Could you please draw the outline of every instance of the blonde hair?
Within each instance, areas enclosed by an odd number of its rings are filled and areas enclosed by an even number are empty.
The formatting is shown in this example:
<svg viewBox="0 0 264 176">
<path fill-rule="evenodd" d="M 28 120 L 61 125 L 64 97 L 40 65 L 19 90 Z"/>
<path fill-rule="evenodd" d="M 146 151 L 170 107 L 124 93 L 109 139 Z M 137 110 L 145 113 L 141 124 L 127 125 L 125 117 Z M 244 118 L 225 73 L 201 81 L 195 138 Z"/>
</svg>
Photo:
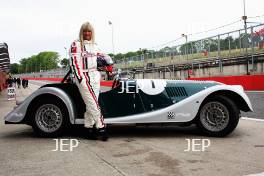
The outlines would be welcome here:
<svg viewBox="0 0 264 176">
<path fill-rule="evenodd" d="M 86 23 L 83 23 L 80 29 L 79 35 L 79 39 L 81 44 L 82 49 L 83 47 L 83 31 L 87 30 L 92 32 L 91 40 L 89 40 L 93 43 L 95 43 L 95 35 L 93 26 L 88 22 L 84 22 Z"/>
</svg>

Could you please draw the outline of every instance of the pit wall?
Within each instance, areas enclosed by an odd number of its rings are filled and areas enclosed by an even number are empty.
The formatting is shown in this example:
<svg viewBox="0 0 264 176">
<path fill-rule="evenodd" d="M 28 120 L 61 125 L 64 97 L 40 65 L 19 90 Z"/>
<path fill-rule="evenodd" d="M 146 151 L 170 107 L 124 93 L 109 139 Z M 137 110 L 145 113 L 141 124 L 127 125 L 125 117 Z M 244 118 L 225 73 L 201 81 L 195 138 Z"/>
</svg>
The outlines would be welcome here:
<svg viewBox="0 0 264 176">
<path fill-rule="evenodd" d="M 216 77 L 212 77 L 194 78 L 189 78 L 189 80 L 211 80 L 220 82 L 225 84 L 232 85 L 242 85 L 244 89 L 249 91 L 256 90 L 263 91 L 264 89 L 264 75 L 245 75 L 241 76 L 232 76 Z"/>
</svg>

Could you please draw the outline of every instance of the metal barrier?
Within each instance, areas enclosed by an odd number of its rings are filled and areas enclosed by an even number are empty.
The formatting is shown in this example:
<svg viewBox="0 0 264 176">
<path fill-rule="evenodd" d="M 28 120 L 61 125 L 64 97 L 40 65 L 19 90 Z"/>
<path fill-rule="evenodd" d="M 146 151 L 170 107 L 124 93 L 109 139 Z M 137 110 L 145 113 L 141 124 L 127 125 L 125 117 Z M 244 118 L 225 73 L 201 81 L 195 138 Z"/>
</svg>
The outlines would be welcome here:
<svg viewBox="0 0 264 176">
<path fill-rule="evenodd" d="M 54 69 L 46 71 L 39 72 L 29 73 L 17 74 L 13 76 L 17 77 L 21 77 L 25 78 L 29 77 L 34 78 L 43 78 L 41 77 L 48 78 L 63 78 L 66 74 L 68 71 L 68 69 L 62 68 L 57 68 L 59 69 Z"/>
<path fill-rule="evenodd" d="M 235 57 L 247 55 L 252 57 L 251 62 L 248 63 L 248 73 L 250 70 L 254 70 L 254 59 L 253 54 L 264 53 L 264 24 L 254 26 L 248 27 L 246 31 L 244 29 L 240 29 L 221 34 L 198 40 L 192 41 L 188 41 L 187 38 L 188 36 L 185 35 L 186 39 L 183 43 L 175 46 L 162 48 L 157 51 L 153 51 L 136 56 L 131 57 L 116 61 L 116 66 L 119 68 L 127 68 L 142 67 L 146 68 L 149 63 L 153 63 L 156 67 L 175 64 L 183 64 L 196 62 L 203 61 L 209 59 L 219 59 L 219 68 L 221 69 L 221 58 Z"/>
</svg>

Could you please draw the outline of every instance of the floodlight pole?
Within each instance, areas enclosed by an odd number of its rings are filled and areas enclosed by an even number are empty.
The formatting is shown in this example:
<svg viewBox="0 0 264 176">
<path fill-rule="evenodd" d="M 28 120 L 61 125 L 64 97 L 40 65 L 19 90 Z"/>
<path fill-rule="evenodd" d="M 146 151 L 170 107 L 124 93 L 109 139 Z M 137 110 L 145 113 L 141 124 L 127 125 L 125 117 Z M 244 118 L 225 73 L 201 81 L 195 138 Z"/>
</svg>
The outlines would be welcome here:
<svg viewBox="0 0 264 176">
<path fill-rule="evenodd" d="M 248 49 L 248 44 L 247 29 L 247 20 L 246 11 L 245 0 L 243 0 L 244 14 L 244 16 L 242 16 L 242 19 L 244 22 L 245 35 L 246 39 L 245 38 L 244 42 L 246 49 L 247 66 L 247 75 L 248 75 L 250 74 L 249 69 L 249 63 L 248 52 L 247 47 Z"/>
</svg>

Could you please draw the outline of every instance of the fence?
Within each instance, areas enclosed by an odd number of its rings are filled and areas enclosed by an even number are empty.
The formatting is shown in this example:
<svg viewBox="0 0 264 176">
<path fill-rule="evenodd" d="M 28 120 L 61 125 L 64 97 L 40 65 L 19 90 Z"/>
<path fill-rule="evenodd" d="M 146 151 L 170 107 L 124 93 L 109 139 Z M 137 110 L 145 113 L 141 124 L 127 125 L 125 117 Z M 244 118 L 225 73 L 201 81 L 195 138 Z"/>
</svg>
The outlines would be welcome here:
<svg viewBox="0 0 264 176">
<path fill-rule="evenodd" d="M 66 75 L 67 71 L 67 69 L 63 68 L 57 68 L 59 69 L 54 69 L 46 71 L 38 72 L 27 73 L 14 75 L 16 77 L 24 77 L 39 78 L 43 77 L 46 78 L 62 78 Z"/>
<path fill-rule="evenodd" d="M 254 63 L 253 55 L 255 54 L 264 52 L 264 24 L 259 24 L 261 25 L 252 26 L 246 29 L 241 29 L 209 37 L 194 41 L 188 41 L 188 35 L 183 36 L 186 38 L 185 43 L 176 46 L 163 48 L 158 51 L 154 51 L 143 53 L 140 55 L 122 59 L 116 62 L 116 67 L 121 68 L 128 68 L 141 67 L 145 68 L 150 66 L 149 65 L 158 67 L 160 66 L 176 64 L 188 64 L 200 62 L 209 59 L 219 59 L 219 65 L 221 68 L 221 58 L 227 58 L 236 57 L 246 55 L 251 55 L 252 57 L 251 64 L 255 64 Z"/>
</svg>

